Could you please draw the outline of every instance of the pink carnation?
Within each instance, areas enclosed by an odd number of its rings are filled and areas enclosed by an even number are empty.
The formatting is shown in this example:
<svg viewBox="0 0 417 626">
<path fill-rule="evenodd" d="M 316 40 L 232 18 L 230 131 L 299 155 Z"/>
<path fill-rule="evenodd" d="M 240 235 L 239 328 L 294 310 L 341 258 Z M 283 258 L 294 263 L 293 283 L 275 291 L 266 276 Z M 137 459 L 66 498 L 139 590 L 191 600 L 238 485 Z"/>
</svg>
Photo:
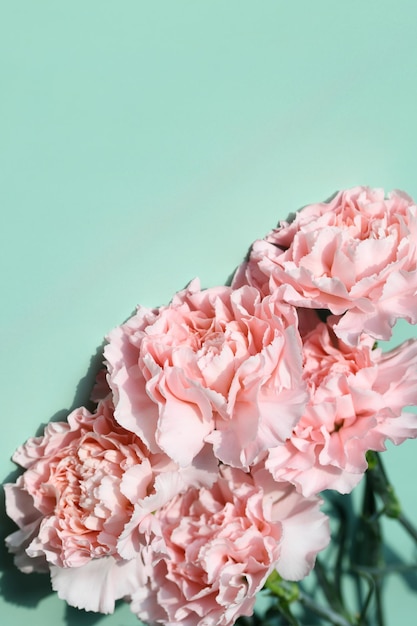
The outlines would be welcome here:
<svg viewBox="0 0 417 626">
<path fill-rule="evenodd" d="M 151 451 L 162 450 L 181 466 L 187 467 L 207 442 L 211 443 L 219 460 L 245 469 L 271 446 L 285 440 L 303 411 L 307 398 L 305 384 L 302 379 L 301 341 L 296 328 L 296 315 L 292 306 L 277 303 L 272 297 L 262 300 L 257 289 L 246 286 L 234 291 L 229 287 L 219 287 L 201 291 L 195 280 L 186 290 L 177 294 L 169 306 L 151 311 L 140 306 L 135 316 L 111 333 L 105 351 L 109 373 L 108 379 L 114 395 L 116 420 L 122 425 L 142 438 Z"/>
<path fill-rule="evenodd" d="M 20 528 L 6 539 L 10 551 L 16 554 L 16 565 L 25 572 L 50 569 L 54 588 L 60 596 L 75 606 L 103 612 L 112 612 L 116 598 L 128 596 L 139 584 L 143 584 L 147 576 L 140 553 L 136 553 L 131 563 L 122 559 L 118 552 L 118 540 L 139 502 L 143 504 L 143 519 L 152 515 L 146 504 L 149 500 L 154 510 L 172 496 L 194 484 L 211 484 L 217 473 L 217 465 L 211 450 L 203 451 L 196 461 L 196 466 L 183 472 L 163 453 L 151 454 L 138 437 L 115 422 L 110 397 L 100 403 L 94 414 L 81 407 L 69 414 L 68 423 L 52 422 L 47 425 L 43 436 L 31 439 L 15 452 L 13 459 L 27 470 L 15 482 L 5 486 L 7 512 Z"/>
<path fill-rule="evenodd" d="M 102 403 L 95 415 L 81 407 L 70 414 L 67 423 L 53 422 L 47 425 L 43 436 L 31 439 L 16 451 L 13 458 L 15 462 L 26 468 L 26 472 L 18 478 L 17 482 L 6 486 L 8 513 L 22 529 L 8 538 L 10 548 L 19 547 L 21 535 L 28 529 L 28 515 L 38 526 L 25 552 L 30 558 L 42 556 L 50 563 L 65 567 L 79 566 L 94 558 L 114 554 L 116 547 L 116 541 L 132 511 L 132 505 L 120 491 L 121 478 L 128 467 L 140 463 L 145 454 L 143 445 L 135 435 L 124 430 L 112 420 L 110 403 Z M 31 559 L 26 559 L 27 567 L 31 567 Z"/>
<path fill-rule="evenodd" d="M 297 424 L 286 444 L 271 450 L 266 465 L 277 480 L 290 480 L 306 497 L 326 489 L 335 489 L 343 493 L 350 492 L 359 481 L 367 467 L 365 455 L 368 450 L 384 451 L 386 438 L 398 445 L 407 438 L 417 437 L 417 415 L 402 410 L 407 406 L 417 404 L 417 341 L 411 340 L 388 353 L 382 353 L 380 349 L 373 349 L 373 339 L 363 334 L 357 347 L 351 347 L 338 339 L 325 323 L 321 323 L 304 338 L 305 378 L 309 386 L 311 397 L 304 415 Z"/>
<path fill-rule="evenodd" d="M 285 579 L 294 580 L 302 579 L 314 565 L 316 554 L 327 545 L 329 538 L 327 519 L 319 510 L 320 501 L 315 498 L 305 499 L 288 483 L 277 484 L 265 470 L 260 470 L 252 476 L 238 469 L 223 467 L 218 480 L 211 489 L 191 489 L 174 499 L 156 513 L 160 526 L 160 536 L 156 536 L 150 547 L 153 552 L 154 573 L 146 585 L 133 593 L 131 609 L 145 622 L 189 626 L 230 626 L 240 615 L 252 615 L 256 594 L 262 587 L 269 574 L 276 568 Z"/>
<path fill-rule="evenodd" d="M 254 242 L 248 262 L 239 268 L 233 283 L 235 287 L 248 283 L 257 286 L 265 295 L 279 289 L 281 299 L 297 306 L 328 309 L 339 318 L 334 318 L 336 334 L 347 343 L 356 343 L 362 330 L 378 339 L 388 339 L 391 335 L 391 329 L 398 318 L 404 318 L 413 323 L 417 321 L 415 301 L 417 292 L 417 208 L 412 199 L 402 192 L 392 191 L 385 200 L 383 190 L 357 187 L 338 193 L 330 202 L 308 205 L 298 212 L 291 223 L 283 222 L 264 239 Z"/>
</svg>

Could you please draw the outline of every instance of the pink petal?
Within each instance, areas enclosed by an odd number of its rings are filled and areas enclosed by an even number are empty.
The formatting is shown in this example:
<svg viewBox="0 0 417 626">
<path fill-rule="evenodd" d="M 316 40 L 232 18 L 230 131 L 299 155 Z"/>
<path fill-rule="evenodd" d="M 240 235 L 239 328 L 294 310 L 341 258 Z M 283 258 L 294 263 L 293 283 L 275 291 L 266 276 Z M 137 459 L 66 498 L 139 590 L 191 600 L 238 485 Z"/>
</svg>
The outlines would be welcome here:
<svg viewBox="0 0 417 626">
<path fill-rule="evenodd" d="M 58 592 L 58 596 L 72 606 L 89 611 L 105 613 L 113 613 L 116 600 L 128 597 L 140 586 L 144 585 L 148 576 L 148 571 L 139 555 L 137 558 L 130 561 L 117 561 L 112 557 L 105 557 L 91 561 L 84 566 L 73 568 L 62 568 L 55 566 L 51 566 L 51 579 L 53 589 Z"/>
</svg>

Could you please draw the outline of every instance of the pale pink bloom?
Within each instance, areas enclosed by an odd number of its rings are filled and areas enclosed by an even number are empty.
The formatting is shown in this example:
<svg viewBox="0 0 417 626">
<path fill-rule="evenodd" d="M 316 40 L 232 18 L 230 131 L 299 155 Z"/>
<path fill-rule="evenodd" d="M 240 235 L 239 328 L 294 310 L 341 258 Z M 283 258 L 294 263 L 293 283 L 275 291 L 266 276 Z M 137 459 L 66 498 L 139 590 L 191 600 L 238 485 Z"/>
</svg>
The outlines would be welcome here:
<svg viewBox="0 0 417 626">
<path fill-rule="evenodd" d="M 164 458 L 160 463 L 154 463 L 153 467 L 147 467 L 148 463 L 145 462 L 129 469 L 124 476 L 121 487 L 124 494 L 134 506 L 133 512 L 118 539 L 117 550 L 121 557 L 127 560 L 136 559 L 138 554 L 142 552 L 152 534 L 159 534 L 159 519 L 154 513 L 164 506 L 179 494 L 192 487 L 197 489 L 201 487 L 210 488 L 218 476 L 218 460 L 214 457 L 212 447 L 207 444 L 194 459 L 192 464 L 184 468 L 180 467 L 164 455 L 158 455 Z M 149 486 L 149 470 L 153 470 L 154 478 L 151 490 Z M 144 495 L 142 485 L 148 485 L 147 490 L 148 495 Z"/>
<path fill-rule="evenodd" d="M 162 452 L 151 454 L 137 435 L 124 429 L 114 420 L 111 399 L 107 396 L 92 414 L 84 408 L 77 409 L 70 414 L 67 422 L 52 422 L 47 425 L 43 436 L 31 439 L 15 452 L 14 461 L 27 469 L 15 482 L 5 486 L 7 512 L 20 528 L 5 540 L 10 551 L 16 554 L 15 562 L 24 572 L 51 570 L 54 589 L 71 604 L 91 610 L 110 612 L 116 599 L 130 594 L 133 587 L 143 583 L 147 575 L 140 563 L 141 555 L 136 551 L 132 556 L 135 563 L 124 562 L 117 549 L 119 538 L 135 511 L 135 519 L 148 524 L 153 512 L 170 498 L 191 485 L 211 485 L 217 474 L 217 461 L 208 445 L 197 458 L 194 467 L 181 469 Z M 142 503 L 141 517 L 135 509 Z"/>
<path fill-rule="evenodd" d="M 135 315 L 109 335 L 105 353 L 109 372 L 108 379 L 115 400 L 115 417 L 119 423 L 142 438 L 152 452 L 162 450 L 181 466 L 187 468 L 206 443 L 210 441 L 219 460 L 235 466 L 247 468 L 272 445 L 285 439 L 302 413 L 307 397 L 302 377 L 301 342 L 297 329 L 297 319 L 293 307 L 277 302 L 271 297 L 261 300 L 259 292 L 253 287 L 245 286 L 237 290 L 222 286 L 200 291 L 198 281 L 193 281 L 188 288 L 175 296 L 170 305 L 156 310 L 150 310 L 140 307 Z"/>
<path fill-rule="evenodd" d="M 385 441 L 389 439 L 396 444 L 417 436 L 417 415 L 404 411 L 405 407 L 417 404 L 417 341 L 411 340 L 385 354 L 379 349 L 373 349 L 373 339 L 363 334 L 357 346 L 353 347 L 343 343 L 326 324 L 321 323 L 304 338 L 305 378 L 309 386 L 311 397 L 304 414 L 293 430 L 292 434 L 284 445 L 270 450 L 266 465 L 277 480 L 290 480 L 304 495 L 309 496 L 325 489 L 335 489 L 342 493 L 350 492 L 360 480 L 367 467 L 366 456 L 367 450 L 381 451 L 385 449 Z"/>
<path fill-rule="evenodd" d="M 328 309 L 337 317 L 333 318 L 336 334 L 347 343 L 356 343 L 362 330 L 378 339 L 388 339 L 391 335 L 391 329 L 398 318 L 404 318 L 412 323 L 416 323 L 417 265 L 417 208 L 413 200 L 402 192 L 393 191 L 385 199 L 383 190 L 364 187 L 356 187 L 337 194 L 331 201 L 307 206 L 298 212 L 291 223 L 283 222 L 264 239 L 254 242 L 248 261 L 238 269 L 233 285 L 251 284 L 257 286 L 264 295 L 278 290 L 282 299 L 296 306 Z"/>
<path fill-rule="evenodd" d="M 306 499 L 287 483 L 277 484 L 263 468 L 252 475 L 237 469 L 222 466 L 217 482 L 209 489 L 192 489 L 174 498 L 156 513 L 160 526 L 160 534 L 149 544 L 153 554 L 153 574 L 148 583 L 133 594 L 131 607 L 141 620 L 155 624 L 193 626 L 230 626 L 240 615 L 252 615 L 256 593 L 262 588 L 267 577 L 275 568 L 287 580 L 302 579 L 314 565 L 316 554 L 327 545 L 329 538 L 327 519 L 319 509 L 320 500 L 316 498 Z"/>
<path fill-rule="evenodd" d="M 16 451 L 13 460 L 27 469 L 15 483 L 6 486 L 8 515 L 22 528 L 8 538 L 8 544 L 11 549 L 19 547 L 21 535 L 26 533 L 29 512 L 32 519 L 40 524 L 25 551 L 30 558 L 43 556 L 49 563 L 64 567 L 77 567 L 95 558 L 115 554 L 118 537 L 132 513 L 133 506 L 120 490 L 121 480 L 128 469 L 141 463 L 147 455 L 146 448 L 137 436 L 119 426 L 113 419 L 111 403 L 107 401 L 99 404 L 97 412 L 92 414 L 84 408 L 77 409 L 69 415 L 68 422 L 52 422 L 47 425 L 43 436 L 31 439 Z M 30 569 L 30 559 L 26 560 Z"/>
</svg>

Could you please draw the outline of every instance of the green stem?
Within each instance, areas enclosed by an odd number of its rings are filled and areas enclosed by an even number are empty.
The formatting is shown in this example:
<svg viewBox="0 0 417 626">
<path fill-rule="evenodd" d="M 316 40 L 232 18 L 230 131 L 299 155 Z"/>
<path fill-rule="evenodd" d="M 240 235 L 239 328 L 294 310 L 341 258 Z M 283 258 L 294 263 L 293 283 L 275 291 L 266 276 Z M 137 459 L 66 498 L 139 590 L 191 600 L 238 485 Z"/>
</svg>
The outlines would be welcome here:
<svg viewBox="0 0 417 626">
<path fill-rule="evenodd" d="M 378 453 L 372 453 L 371 462 L 371 466 L 368 471 L 372 480 L 374 490 L 380 497 L 384 504 L 384 508 L 382 512 L 392 519 L 397 519 L 413 540 L 417 542 L 417 530 L 414 525 L 410 522 L 402 512 L 402 508 L 393 488 L 389 481 L 387 474 L 380 456 Z"/>
<path fill-rule="evenodd" d="M 364 603 L 363 604 L 361 612 L 359 616 L 358 623 L 359 624 L 363 624 L 365 619 L 365 616 L 370 605 L 371 600 L 375 589 L 375 584 L 373 578 L 371 576 L 367 577 L 369 580 L 370 586 Z"/>
<path fill-rule="evenodd" d="M 382 601 L 382 590 L 381 581 L 378 577 L 375 582 L 375 587 L 376 609 L 376 614 L 378 626 L 384 626 L 385 622 Z"/>
<path fill-rule="evenodd" d="M 332 609 L 318 604 L 308 595 L 301 590 L 299 596 L 299 601 L 308 609 L 313 612 L 317 615 L 327 620 L 335 626 L 352 626 L 352 622 L 347 620 L 344 616 L 337 613 Z"/>
<path fill-rule="evenodd" d="M 417 531 L 416 529 L 406 517 L 405 517 L 401 512 L 397 518 L 399 522 L 403 527 L 410 535 L 417 543 Z"/>
<path fill-rule="evenodd" d="M 318 581 L 326 598 L 327 601 L 333 610 L 343 614 L 345 611 L 340 599 L 340 596 L 337 588 L 329 582 L 324 569 L 319 558 L 317 557 L 314 570 Z"/>
</svg>

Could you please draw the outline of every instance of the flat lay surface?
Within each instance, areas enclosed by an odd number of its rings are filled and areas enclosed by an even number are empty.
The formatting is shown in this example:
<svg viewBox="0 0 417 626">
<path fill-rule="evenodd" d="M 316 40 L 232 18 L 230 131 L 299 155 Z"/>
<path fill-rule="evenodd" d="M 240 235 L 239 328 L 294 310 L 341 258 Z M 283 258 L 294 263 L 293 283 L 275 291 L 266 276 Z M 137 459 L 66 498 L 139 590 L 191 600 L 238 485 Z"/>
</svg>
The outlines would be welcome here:
<svg viewBox="0 0 417 626">
<path fill-rule="evenodd" d="M 0 327 L 2 399 L 1 480 L 15 480 L 15 467 L 10 458 L 15 449 L 50 419 L 65 419 L 69 410 L 86 403 L 101 360 L 104 336 L 131 314 L 138 303 L 151 307 L 165 304 L 196 275 L 204 288 L 224 284 L 245 255 L 252 240 L 264 236 L 281 219 L 305 205 L 326 200 L 338 190 L 358 185 L 403 190 L 417 200 L 415 96 L 417 89 L 416 7 L 414 2 L 334 2 L 330 0 L 252 3 L 248 2 L 158 2 L 147 5 L 128 0 L 123 3 L 95 0 L 62 6 L 48 0 L 39 4 L 24 0 L 1 9 L 0 63 L 2 80 L 0 106 L 1 292 Z M 101 616 L 70 609 L 51 592 L 47 577 L 18 573 L 2 546 L 1 551 L 0 612 L 7 624 L 30 624 L 129 626 L 139 623 L 126 606 L 119 606 L 113 615 Z M 399 448 L 391 446 L 383 458 L 408 516 L 417 523 L 414 476 L 417 470 L 417 441 L 408 441 Z M 386 580 L 387 625 L 407 622 L 417 607 L 417 582 L 394 575 Z M 391 524 L 384 524 L 385 538 L 391 554 L 413 559 L 407 538 Z M 416 335 L 416 328 L 399 321 L 390 345 Z M 2 540 L 14 528 L 1 512 Z"/>
</svg>

